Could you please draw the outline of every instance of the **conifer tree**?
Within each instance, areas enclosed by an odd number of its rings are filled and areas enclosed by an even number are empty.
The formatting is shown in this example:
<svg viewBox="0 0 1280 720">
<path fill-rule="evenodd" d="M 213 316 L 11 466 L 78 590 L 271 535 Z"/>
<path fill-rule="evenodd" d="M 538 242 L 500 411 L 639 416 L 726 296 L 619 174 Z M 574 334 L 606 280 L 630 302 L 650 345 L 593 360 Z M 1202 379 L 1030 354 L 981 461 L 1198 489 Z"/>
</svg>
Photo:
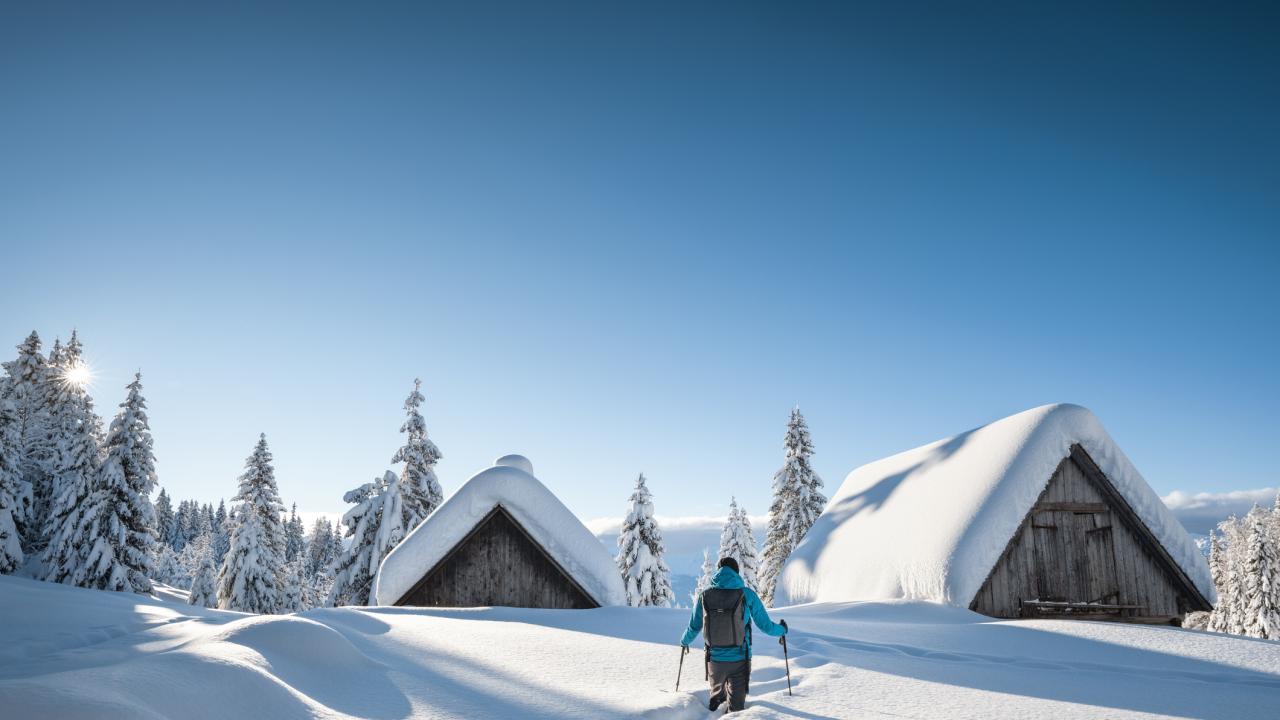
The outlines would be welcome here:
<svg viewBox="0 0 1280 720">
<path fill-rule="evenodd" d="M 152 545 L 151 570 L 151 579 L 170 586 L 181 588 L 188 588 L 190 581 L 189 576 L 178 556 L 166 543 L 157 542 Z"/>
<path fill-rule="evenodd" d="M 3 363 L 9 377 L 4 390 L 14 407 L 19 447 L 17 461 L 24 485 L 30 488 L 29 509 L 15 518 L 21 538 L 24 551 L 28 554 L 42 550 L 44 545 L 41 535 L 48 513 L 52 490 L 49 469 L 53 453 L 50 432 L 50 385 L 48 364 L 41 352 L 41 343 L 38 335 L 34 330 L 18 348 L 19 354 L 15 360 Z"/>
<path fill-rule="evenodd" d="M 628 513 L 624 520 L 617 542 L 619 550 L 616 560 L 626 588 L 629 604 L 634 607 L 654 606 L 668 607 L 675 601 L 670 581 L 670 572 L 663 558 L 664 550 L 661 533 L 653 514 L 652 496 L 641 473 L 638 478 L 635 489 L 629 499 L 630 505 Z"/>
<path fill-rule="evenodd" d="M 334 545 L 334 530 L 328 518 L 321 517 L 315 519 L 312 530 L 306 544 L 306 562 L 304 567 L 305 577 L 309 579 L 313 577 L 318 573 L 330 567 L 337 556 L 333 551 Z"/>
<path fill-rule="evenodd" d="M 1246 571 L 1243 634 L 1261 639 L 1280 639 L 1280 563 L 1267 526 L 1265 515 L 1258 507 L 1255 512 L 1251 512 L 1249 517 L 1248 546 L 1245 564 Z"/>
<path fill-rule="evenodd" d="M 244 473 L 240 476 L 238 494 L 233 498 L 232 525 L 229 548 L 218 576 L 218 608 L 266 614 L 277 613 L 283 609 L 284 530 L 281 516 L 284 510 L 278 491 L 265 434 L 262 434 L 253 452 L 246 460 Z"/>
<path fill-rule="evenodd" d="M 1209 552 L 1208 563 L 1212 581 L 1218 594 L 1218 602 L 1209 616 L 1206 627 L 1208 631 L 1223 632 L 1222 614 L 1219 609 L 1222 607 L 1225 581 L 1225 574 L 1223 568 L 1223 549 L 1221 539 L 1212 529 L 1209 535 Z"/>
<path fill-rule="evenodd" d="M 760 590 L 762 601 L 771 607 L 778 578 L 786 561 L 824 509 L 826 499 L 821 490 L 823 482 L 810 465 L 810 458 L 814 451 L 807 425 L 798 407 L 792 410 L 784 440 L 785 465 L 775 473 L 773 480 L 773 500 L 770 511 L 760 578 Z"/>
<path fill-rule="evenodd" d="M 391 459 L 391 463 L 404 463 L 401 480 L 404 514 L 403 523 L 406 534 L 416 528 L 443 500 L 442 491 L 433 467 L 443 457 L 436 445 L 428 438 L 425 422 L 419 410 L 424 398 L 420 391 L 421 381 L 415 378 L 414 389 L 403 403 L 407 417 L 399 432 L 407 434 L 406 442 Z"/>
<path fill-rule="evenodd" d="M 694 607 L 700 598 L 703 591 L 708 588 L 717 570 L 716 564 L 718 559 L 711 556 L 709 548 L 704 548 L 704 559 L 701 568 L 701 573 L 697 582 L 691 598 Z"/>
<path fill-rule="evenodd" d="M 229 518 L 224 501 L 220 499 L 218 507 L 214 514 L 212 550 L 214 566 L 220 568 L 230 545 L 230 535 Z"/>
<path fill-rule="evenodd" d="M 293 503 L 288 521 L 285 526 L 286 550 L 286 561 L 292 562 L 298 559 L 302 553 L 305 545 L 304 527 L 297 514 L 296 503 Z"/>
<path fill-rule="evenodd" d="M 161 542 L 168 545 L 172 548 L 171 538 L 173 526 L 175 522 L 175 515 L 171 498 L 162 487 L 154 503 L 156 514 L 156 522 L 157 536 Z"/>
<path fill-rule="evenodd" d="M 400 481 L 394 472 L 388 470 L 384 476 L 351 491 L 344 496 L 344 501 L 356 505 L 342 517 L 351 541 L 335 562 L 333 584 L 327 602 L 328 606 L 365 605 L 369 603 L 373 579 L 382 560 L 404 536 L 402 491 Z"/>
<path fill-rule="evenodd" d="M 178 563 L 182 570 L 180 582 L 170 583 L 182 587 L 187 587 L 193 580 L 195 574 L 202 563 L 205 554 L 212 558 L 213 550 L 213 536 L 211 527 L 201 513 L 197 523 L 198 533 L 184 548 L 177 556 Z"/>
<path fill-rule="evenodd" d="M 758 564 L 757 547 L 746 511 L 739 506 L 733 497 L 729 514 L 722 532 L 719 558 L 732 557 L 738 562 L 740 574 L 745 584 L 753 590 L 757 590 L 757 578 Z"/>
<path fill-rule="evenodd" d="M 300 560 L 286 563 L 283 570 L 282 612 L 290 613 L 297 612 L 307 609 L 304 594 Z"/>
<path fill-rule="evenodd" d="M 81 542 L 83 538 L 78 529 L 81 513 L 85 507 L 99 471 L 103 453 L 101 423 L 95 412 L 87 389 L 73 374 L 82 362 L 80 342 L 74 330 L 69 344 L 57 352 L 57 360 L 51 366 L 53 401 L 50 414 L 50 430 L 52 450 L 49 469 L 51 474 L 51 500 L 42 535 L 44 546 L 42 561 L 45 580 L 62 581 L 83 564 L 83 556 L 87 549 Z"/>
<path fill-rule="evenodd" d="M 217 606 L 217 593 L 216 578 L 217 572 L 214 565 L 211 551 L 202 554 L 199 563 L 192 578 L 191 587 L 188 600 L 189 604 L 198 606 L 211 608 Z"/>
<path fill-rule="evenodd" d="M 107 433 L 104 459 L 76 521 L 77 538 L 68 541 L 68 546 L 83 549 L 83 556 L 73 553 L 67 558 L 68 565 L 57 569 L 51 579 L 88 588 L 145 593 L 151 592 L 151 548 L 154 541 L 154 509 L 149 499 L 156 482 L 153 447 L 139 373 L 127 387 L 129 391 Z"/>
<path fill-rule="evenodd" d="M 55 337 L 55 342 L 46 360 L 47 364 L 52 368 L 56 368 L 66 365 L 65 352 L 59 338 Z"/>
<path fill-rule="evenodd" d="M 0 386 L 0 574 L 9 574 L 22 565 L 25 557 L 22 548 L 20 529 L 21 525 L 20 519 L 26 517 L 30 507 L 31 497 L 30 487 L 23 478 L 20 466 L 20 426 L 14 404 L 7 396 L 4 388 Z"/>
</svg>

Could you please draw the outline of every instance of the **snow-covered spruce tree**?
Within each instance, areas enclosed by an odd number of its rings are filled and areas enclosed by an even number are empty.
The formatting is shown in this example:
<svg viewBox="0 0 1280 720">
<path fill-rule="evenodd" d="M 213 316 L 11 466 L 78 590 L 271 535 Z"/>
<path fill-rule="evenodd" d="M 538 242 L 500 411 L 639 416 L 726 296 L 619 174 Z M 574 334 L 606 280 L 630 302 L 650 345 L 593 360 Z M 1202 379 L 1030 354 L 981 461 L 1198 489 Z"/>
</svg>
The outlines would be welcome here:
<svg viewBox="0 0 1280 720">
<path fill-rule="evenodd" d="M 1218 594 L 1218 602 L 1206 620 L 1205 629 L 1216 632 L 1222 632 L 1222 616 L 1219 610 L 1222 606 L 1224 597 L 1225 574 L 1223 567 L 1223 559 L 1224 551 L 1221 539 L 1212 529 L 1208 537 L 1209 550 L 1208 563 L 1212 581 Z"/>
<path fill-rule="evenodd" d="M 0 574 L 9 574 L 22 565 L 25 557 L 22 548 L 20 529 L 20 519 L 26 517 L 30 507 L 31 497 L 30 487 L 23 478 L 20 466 L 20 426 L 14 404 L 6 395 L 4 388 L 0 386 Z"/>
<path fill-rule="evenodd" d="M 661 532 L 654 518 L 652 496 L 641 473 L 638 478 L 635 489 L 629 499 L 630 506 L 617 540 L 619 551 L 616 559 L 627 593 L 629 606 L 638 607 L 651 606 L 668 607 L 672 605 L 675 600 L 670 581 L 670 572 L 663 558 L 664 550 Z"/>
<path fill-rule="evenodd" d="M 338 555 L 334 551 L 335 546 L 341 547 L 334 542 L 334 529 L 328 518 L 322 517 L 315 519 L 312 529 L 306 541 L 304 572 L 304 578 L 312 578 L 318 573 L 329 568 Z"/>
<path fill-rule="evenodd" d="M 814 451 L 807 424 L 798 407 L 792 409 L 784 441 L 785 465 L 775 473 L 773 480 L 773 500 L 770 510 L 760 577 L 760 591 L 763 602 L 768 606 L 772 605 L 776 583 L 786 561 L 824 509 L 827 500 L 821 491 L 823 483 L 810 464 L 810 458 Z"/>
<path fill-rule="evenodd" d="M 213 559 L 215 567 L 220 567 L 230 546 L 230 522 L 224 501 L 220 499 L 219 505 L 214 514 L 213 531 Z"/>
<path fill-rule="evenodd" d="M 51 500 L 42 535 L 45 546 L 42 557 L 43 579 L 61 582 L 83 564 L 83 557 L 87 549 L 81 542 L 83 538 L 79 531 L 80 518 L 101 467 L 103 448 L 99 445 L 102 438 L 101 422 L 94 411 L 92 399 L 82 381 L 75 373 L 82 362 L 80 343 L 74 331 L 70 343 L 58 353 L 57 361 L 50 367 L 52 381 L 49 386 L 53 393 L 49 424 L 52 444 L 49 470 L 51 474 Z"/>
<path fill-rule="evenodd" d="M 303 552 L 305 545 L 305 532 L 304 527 L 297 514 L 296 503 L 293 503 L 289 519 L 285 525 L 286 561 L 292 562 L 298 559 Z"/>
<path fill-rule="evenodd" d="M 181 500 L 175 512 L 174 521 L 168 542 L 175 551 L 180 552 L 184 550 L 192 535 L 192 502 L 187 500 Z"/>
<path fill-rule="evenodd" d="M 410 532 L 439 506 L 443 499 L 442 491 L 433 467 L 443 457 L 436 445 L 428 438 L 425 422 L 419 410 L 424 398 L 420 391 L 421 381 L 415 378 L 414 389 L 403 403 L 407 417 L 399 432 L 408 434 L 405 443 L 391 459 L 391 463 L 405 463 L 401 475 L 401 493 L 403 498 L 405 534 Z"/>
<path fill-rule="evenodd" d="M 233 499 L 232 525 L 229 548 L 218 576 L 218 608 L 265 614 L 279 613 L 283 607 L 284 528 L 281 516 L 284 510 L 278 491 L 265 434 L 262 434 L 253 452 L 246 460 L 244 473 L 240 476 L 238 492 Z"/>
<path fill-rule="evenodd" d="M 1262 639 L 1280 639 L 1280 562 L 1270 536 L 1267 513 L 1257 508 L 1248 517 L 1249 522 L 1247 554 L 1245 564 L 1244 635 Z"/>
<path fill-rule="evenodd" d="M 309 608 L 305 603 L 304 588 L 302 576 L 301 560 L 286 563 L 283 570 L 282 612 L 298 612 Z"/>
<path fill-rule="evenodd" d="M 753 590 L 757 590 L 758 559 L 756 542 L 752 533 L 750 522 L 745 509 L 740 508 L 733 497 L 729 515 L 722 531 L 720 551 L 720 558 L 732 557 L 738 562 L 741 577 L 746 585 Z"/>
<path fill-rule="evenodd" d="M 332 565 L 341 549 L 340 540 L 335 534 L 329 519 L 321 517 L 314 521 L 312 530 L 307 539 L 303 570 L 303 592 L 304 604 L 307 608 L 320 607 L 326 603 L 333 585 Z"/>
<path fill-rule="evenodd" d="M 128 394 L 110 425 L 105 442 L 105 456 L 76 522 L 76 537 L 68 541 L 71 547 L 83 548 L 83 554 L 75 566 L 59 568 L 53 580 L 88 588 L 145 593 L 151 592 L 151 549 L 155 540 L 154 509 L 149 498 L 156 482 L 152 439 L 145 410 L 140 374 L 136 374 L 133 382 L 128 385 Z M 74 562 L 77 554 L 73 553 L 69 559 Z"/>
<path fill-rule="evenodd" d="M 209 608 L 217 607 L 217 571 L 213 563 L 212 552 L 206 552 L 202 556 L 193 576 L 188 600 L 189 604 Z"/>
<path fill-rule="evenodd" d="M 162 487 L 154 502 L 154 506 L 156 514 L 156 523 L 157 535 L 161 543 L 169 545 L 172 549 L 172 531 L 175 521 L 175 515 L 171 498 Z"/>
<path fill-rule="evenodd" d="M 198 517 L 199 534 L 189 542 L 177 556 L 182 573 L 178 581 L 171 583 L 179 587 L 189 587 L 205 556 L 212 558 L 213 550 L 213 538 L 211 527 L 202 515 Z"/>
<path fill-rule="evenodd" d="M 3 364 L 9 377 L 4 390 L 13 404 L 18 428 L 19 447 L 17 460 L 22 479 L 31 491 L 29 509 L 16 518 L 24 550 L 28 554 L 42 550 L 44 546 L 42 534 L 48 512 L 52 491 L 49 469 L 53 451 L 49 425 L 51 398 L 48 364 L 41 352 L 41 341 L 34 330 L 18 348 L 18 358 Z"/>
<path fill-rule="evenodd" d="M 701 568 L 701 572 L 691 597 L 692 605 L 696 605 L 702 593 L 710 584 L 717 570 L 717 563 L 718 559 L 711 556 L 709 548 L 704 548 L 704 559 Z"/>
<path fill-rule="evenodd" d="M 151 568 L 151 579 L 158 582 L 175 587 L 184 588 L 189 586 L 190 578 L 177 553 L 173 549 L 163 542 L 155 542 L 152 547 Z"/>
<path fill-rule="evenodd" d="M 1244 523 L 1234 515 L 1219 524 L 1223 551 L 1220 557 L 1220 572 L 1223 583 L 1218 587 L 1219 601 L 1214 611 L 1218 617 L 1215 623 L 1221 632 L 1232 634 L 1244 634 L 1244 591 L 1246 578 L 1244 563 L 1244 551 L 1247 546 L 1247 538 L 1244 532 Z"/>
<path fill-rule="evenodd" d="M 327 602 L 327 606 L 368 605 L 373 579 L 382 560 L 404 536 L 403 515 L 403 497 L 401 483 L 394 472 L 388 470 L 384 476 L 345 494 L 343 501 L 357 505 L 344 515 L 343 522 L 352 541 L 335 562 L 333 583 Z"/>
</svg>

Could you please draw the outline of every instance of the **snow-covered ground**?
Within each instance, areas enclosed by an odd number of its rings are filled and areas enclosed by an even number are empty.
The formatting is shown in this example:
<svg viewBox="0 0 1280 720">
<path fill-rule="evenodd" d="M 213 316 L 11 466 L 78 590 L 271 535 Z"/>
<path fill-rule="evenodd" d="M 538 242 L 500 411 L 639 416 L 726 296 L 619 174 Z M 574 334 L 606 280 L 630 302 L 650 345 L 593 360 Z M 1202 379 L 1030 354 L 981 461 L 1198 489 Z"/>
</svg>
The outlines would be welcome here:
<svg viewBox="0 0 1280 720">
<path fill-rule="evenodd" d="M 681 694 L 673 693 L 679 652 L 675 644 L 687 618 L 686 611 L 618 608 L 578 611 L 506 609 L 444 610 L 385 608 L 315 610 L 291 616 L 253 616 L 191 607 L 163 599 L 80 589 L 0 576 L 0 714 L 7 718 L 237 718 L 241 717 L 506 718 L 707 718 L 699 653 L 686 659 Z M 759 634 L 750 701 L 743 718 L 1055 718 L 1187 717 L 1232 719 L 1275 717 L 1280 704 L 1280 643 L 1228 637 L 1171 628 L 1057 621 L 996 622 L 957 608 L 921 603 L 812 604 L 774 612 L 789 620 L 793 696 L 788 696 L 780 646 Z"/>
</svg>

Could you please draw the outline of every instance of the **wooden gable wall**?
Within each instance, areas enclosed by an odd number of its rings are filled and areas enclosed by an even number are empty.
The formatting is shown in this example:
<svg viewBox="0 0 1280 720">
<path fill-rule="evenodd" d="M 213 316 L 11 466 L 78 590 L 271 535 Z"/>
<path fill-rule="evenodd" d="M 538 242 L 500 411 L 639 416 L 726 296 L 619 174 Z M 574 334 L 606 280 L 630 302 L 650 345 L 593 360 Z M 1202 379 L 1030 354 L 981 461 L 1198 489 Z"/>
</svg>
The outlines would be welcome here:
<svg viewBox="0 0 1280 720">
<path fill-rule="evenodd" d="M 395 604 L 428 607 L 464 607 L 497 606 L 570 609 L 599 607 L 598 605 L 520 525 L 503 507 L 497 506 L 433 568 L 424 568 L 424 577 Z"/>
<path fill-rule="evenodd" d="M 971 604 L 971 609 L 989 616 L 1007 618 L 1053 616 L 1152 622 L 1177 622 L 1187 611 L 1211 609 L 1208 603 L 1078 444 L 1057 468 L 1047 486 Z"/>
</svg>

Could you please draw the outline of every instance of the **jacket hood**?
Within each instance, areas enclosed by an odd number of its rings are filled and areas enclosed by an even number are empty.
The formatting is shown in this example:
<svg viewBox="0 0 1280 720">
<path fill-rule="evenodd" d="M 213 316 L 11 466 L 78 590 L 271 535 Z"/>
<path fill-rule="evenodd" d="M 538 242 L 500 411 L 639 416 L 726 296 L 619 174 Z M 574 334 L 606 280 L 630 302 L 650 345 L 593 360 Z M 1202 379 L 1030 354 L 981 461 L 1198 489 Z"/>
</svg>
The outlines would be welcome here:
<svg viewBox="0 0 1280 720">
<path fill-rule="evenodd" d="M 740 589 L 745 587 L 743 580 L 737 572 L 728 567 L 721 567 L 713 577 L 710 583 L 711 586 L 720 589 Z"/>
</svg>

